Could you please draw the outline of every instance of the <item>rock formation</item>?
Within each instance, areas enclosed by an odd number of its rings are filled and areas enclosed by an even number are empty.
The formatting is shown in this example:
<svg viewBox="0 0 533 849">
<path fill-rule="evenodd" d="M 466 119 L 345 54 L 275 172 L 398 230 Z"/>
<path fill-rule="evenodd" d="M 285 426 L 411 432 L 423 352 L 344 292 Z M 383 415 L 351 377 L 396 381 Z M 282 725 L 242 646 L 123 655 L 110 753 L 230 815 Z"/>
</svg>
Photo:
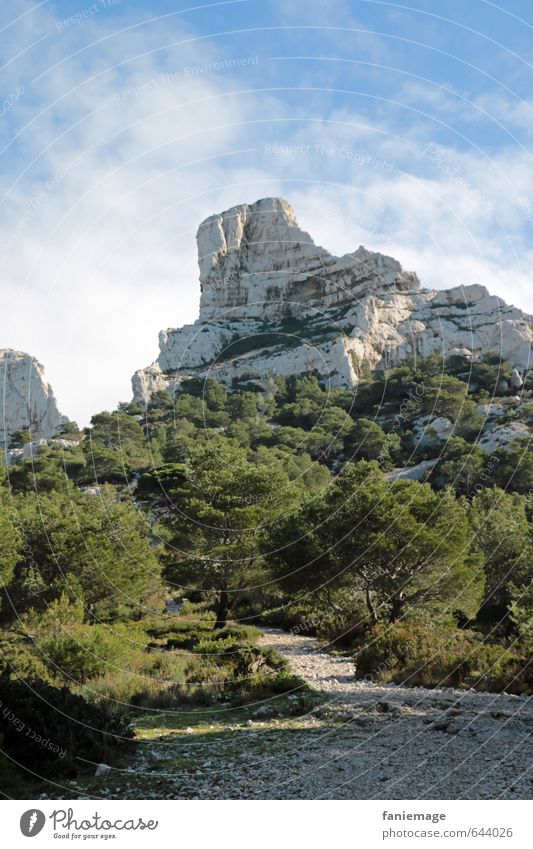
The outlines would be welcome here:
<svg viewBox="0 0 533 849">
<path fill-rule="evenodd" d="M 267 198 L 250 205 L 243 204 L 203 221 L 197 233 L 201 288 L 200 317 L 194 324 L 160 332 L 160 355 L 154 364 L 135 373 L 132 380 L 135 402 L 144 403 L 159 389 L 177 390 L 184 376 L 214 377 L 229 384 L 234 379 L 255 379 L 278 373 L 285 376 L 315 371 L 334 387 L 355 385 L 363 368 L 389 367 L 419 355 L 460 353 L 473 358 L 496 351 L 516 369 L 517 387 L 529 363 L 533 334 L 528 317 L 478 285 L 457 286 L 443 291 L 421 289 L 416 273 L 404 271 L 396 259 L 360 248 L 339 258 L 315 245 L 310 235 L 300 229 L 291 206 L 281 198 Z"/>
<path fill-rule="evenodd" d="M 23 429 L 30 429 L 32 438 L 37 440 L 54 436 L 64 419 L 60 413 L 51 386 L 46 380 L 43 367 L 35 358 L 26 353 L 9 349 L 0 349 L 0 447 L 5 448 L 14 432 Z"/>
</svg>

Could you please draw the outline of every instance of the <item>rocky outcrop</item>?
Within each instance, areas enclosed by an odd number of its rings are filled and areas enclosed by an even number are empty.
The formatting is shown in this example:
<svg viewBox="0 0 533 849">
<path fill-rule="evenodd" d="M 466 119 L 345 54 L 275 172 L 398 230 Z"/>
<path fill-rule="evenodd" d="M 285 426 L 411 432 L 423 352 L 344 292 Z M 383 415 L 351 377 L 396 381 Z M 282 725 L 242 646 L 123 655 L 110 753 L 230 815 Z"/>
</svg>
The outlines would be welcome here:
<svg viewBox="0 0 533 849">
<path fill-rule="evenodd" d="M 11 436 L 14 432 L 23 429 L 29 429 L 33 439 L 38 440 L 54 436 L 64 419 L 59 410 L 51 386 L 46 380 L 43 367 L 35 358 L 26 353 L 9 349 L 0 349 L 0 445 L 4 448 L 9 444 Z"/>
<path fill-rule="evenodd" d="M 334 386 L 355 386 L 362 368 L 388 367 L 420 355 L 460 353 L 471 358 L 496 351 L 514 367 L 517 387 L 529 363 L 533 335 L 528 317 L 478 285 L 459 286 L 443 291 L 421 289 L 416 273 L 404 271 L 395 259 L 360 248 L 339 258 L 315 244 L 309 234 L 300 229 L 291 206 L 282 198 L 266 198 L 251 205 L 243 204 L 202 222 L 197 235 L 201 288 L 200 317 L 194 324 L 160 332 L 158 361 L 133 376 L 134 401 L 145 403 L 154 392 L 165 388 L 175 391 L 185 376 L 214 377 L 223 381 L 254 379 L 270 374 L 289 375 L 315 371 Z"/>
<path fill-rule="evenodd" d="M 200 321 L 218 320 L 227 312 L 227 318 L 251 319 L 272 321 L 306 316 L 311 308 L 321 311 L 353 302 L 354 297 L 389 288 L 411 290 L 419 286 L 416 275 L 402 271 L 400 264 L 394 259 L 370 252 L 361 247 L 354 253 L 337 258 L 315 245 L 309 234 L 299 228 L 292 207 L 282 198 L 266 198 L 252 205 L 245 204 L 209 218 L 201 224 L 197 236 L 202 293 L 200 305 Z"/>
</svg>

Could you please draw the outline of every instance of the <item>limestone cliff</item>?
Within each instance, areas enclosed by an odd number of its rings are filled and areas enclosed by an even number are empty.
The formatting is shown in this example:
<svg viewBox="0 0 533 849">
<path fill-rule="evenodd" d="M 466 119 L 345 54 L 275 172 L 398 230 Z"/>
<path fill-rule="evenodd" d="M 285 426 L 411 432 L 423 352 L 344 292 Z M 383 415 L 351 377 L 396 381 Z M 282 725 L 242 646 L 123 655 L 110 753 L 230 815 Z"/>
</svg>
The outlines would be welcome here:
<svg viewBox="0 0 533 849">
<path fill-rule="evenodd" d="M 12 434 L 17 430 L 30 429 L 33 439 L 53 437 L 64 419 L 59 410 L 51 386 L 46 380 L 43 367 L 35 358 L 26 353 L 9 349 L 0 349 L 0 446 L 4 447 L 8 445 Z"/>
<path fill-rule="evenodd" d="M 522 374 L 528 366 L 533 335 L 528 317 L 478 285 L 457 286 L 441 291 L 422 289 L 415 273 L 404 271 L 396 259 L 360 248 L 339 258 L 315 244 L 309 234 L 300 229 L 291 206 L 282 198 L 267 198 L 250 205 L 243 204 L 209 218 L 200 225 L 197 236 L 201 288 L 200 317 L 194 324 L 160 332 L 160 355 L 155 363 L 133 375 L 134 401 L 145 403 L 155 391 L 167 388 L 174 392 L 183 378 L 194 374 L 230 382 L 235 378 L 252 379 L 271 374 L 289 375 L 315 371 L 334 386 L 356 385 L 362 367 L 387 367 L 417 356 L 460 352 L 473 358 L 495 350 Z"/>
</svg>

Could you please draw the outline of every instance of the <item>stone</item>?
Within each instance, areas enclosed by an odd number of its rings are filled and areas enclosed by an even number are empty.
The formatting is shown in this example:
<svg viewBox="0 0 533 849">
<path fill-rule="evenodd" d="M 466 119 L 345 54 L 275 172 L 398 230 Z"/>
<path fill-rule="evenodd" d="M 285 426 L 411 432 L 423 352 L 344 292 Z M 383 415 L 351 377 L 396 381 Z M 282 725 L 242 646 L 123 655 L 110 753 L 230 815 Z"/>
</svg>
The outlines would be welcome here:
<svg viewBox="0 0 533 849">
<path fill-rule="evenodd" d="M 413 424 L 413 431 L 417 442 L 421 445 L 434 445 L 447 440 L 453 434 L 453 423 L 447 418 L 442 416 L 438 417 L 426 416 L 416 418 Z"/>
<path fill-rule="evenodd" d="M 309 234 L 300 229 L 291 206 L 283 198 L 265 198 L 252 205 L 244 204 L 209 218 L 200 225 L 197 237 L 202 294 L 200 304 L 200 314 L 203 321 L 217 320 L 223 312 L 237 309 L 239 318 L 261 320 L 283 318 L 289 311 L 292 316 L 305 314 L 311 304 L 321 308 L 351 301 L 356 288 L 365 293 L 390 287 L 409 290 L 418 284 L 416 276 L 403 271 L 397 260 L 367 251 L 362 245 L 355 253 L 336 258 L 315 244 Z"/>
<path fill-rule="evenodd" d="M 299 228 L 293 208 L 282 198 L 266 198 L 251 204 L 242 204 L 208 218 L 200 225 L 197 235 L 201 293 L 199 318 L 194 324 L 163 330 L 159 336 L 160 355 L 155 363 L 136 372 L 132 379 L 134 402 L 145 405 L 155 392 L 166 389 L 175 394 L 186 377 L 216 378 L 230 385 L 233 379 L 263 381 L 274 375 L 288 376 L 316 372 L 331 386 L 355 387 L 362 372 L 369 367 L 386 369 L 408 360 L 429 355 L 458 353 L 471 360 L 489 352 L 498 352 L 513 368 L 513 387 L 519 388 L 529 361 L 533 333 L 528 316 L 476 284 L 460 286 L 441 291 L 422 289 L 416 273 L 404 270 L 396 259 L 361 247 L 339 258 L 314 243 L 310 235 Z M 442 426 L 440 438 L 448 438 L 442 421 L 435 426 Z"/>
<path fill-rule="evenodd" d="M 99 763 L 101 764 L 98 764 L 95 772 L 95 776 L 97 777 L 102 776 L 108 774 L 111 770 L 112 769 L 110 765 L 103 763 Z"/>
<path fill-rule="evenodd" d="M 491 417 L 496 418 L 500 418 L 506 414 L 506 409 L 502 403 L 493 403 L 485 403 L 477 405 L 477 410 L 483 414 L 486 418 Z"/>
<path fill-rule="evenodd" d="M 23 447 L 22 452 L 22 459 L 29 459 L 38 454 L 42 450 L 47 447 L 48 443 L 47 439 L 42 438 L 37 440 L 26 443 Z"/>
<path fill-rule="evenodd" d="M 397 468 L 384 473 L 385 478 L 392 480 L 404 479 L 411 480 L 424 481 L 435 466 L 439 462 L 438 458 L 435 459 L 425 460 L 411 467 Z"/>
<path fill-rule="evenodd" d="M 261 717 L 266 718 L 271 717 L 275 714 L 273 710 L 269 705 L 264 705 L 255 710 L 253 717 Z"/>
<path fill-rule="evenodd" d="M 44 369 L 37 359 L 26 353 L 9 349 L 0 349 L 0 447 L 8 446 L 12 435 L 15 431 L 26 429 L 31 430 L 32 446 L 38 450 L 43 440 L 53 437 L 66 418 L 60 413 L 52 388 L 45 378 Z M 30 448 L 25 448 L 26 453 L 21 454 L 17 459 L 32 455 Z"/>
<path fill-rule="evenodd" d="M 489 453 L 501 448 L 507 449 L 516 439 L 530 439 L 531 435 L 530 429 L 525 422 L 517 421 L 513 421 L 507 424 L 493 427 L 487 430 L 485 429 L 478 443 L 479 447 Z"/>
</svg>

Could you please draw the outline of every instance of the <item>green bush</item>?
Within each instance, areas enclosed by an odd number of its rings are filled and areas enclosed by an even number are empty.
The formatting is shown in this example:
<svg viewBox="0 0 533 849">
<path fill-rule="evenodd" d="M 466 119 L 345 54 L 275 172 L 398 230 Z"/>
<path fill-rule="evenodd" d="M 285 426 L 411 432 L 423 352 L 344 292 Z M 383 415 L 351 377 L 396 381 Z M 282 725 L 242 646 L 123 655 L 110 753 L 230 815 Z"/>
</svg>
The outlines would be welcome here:
<svg viewBox="0 0 533 849">
<path fill-rule="evenodd" d="M 63 677 L 67 682 L 82 683 L 93 677 L 104 674 L 108 670 L 120 671 L 120 667 L 131 660 L 131 656 L 145 647 L 142 631 L 137 633 L 137 643 L 135 639 L 135 626 L 132 622 L 128 628 L 117 626 L 113 629 L 102 625 L 80 625 L 66 632 L 39 637 L 36 641 L 37 648 L 42 659 L 52 675 Z"/>
<path fill-rule="evenodd" d="M 49 670 L 40 657 L 36 655 L 33 645 L 20 634 L 3 630 L 0 634 L 0 678 L 4 680 L 11 677 L 15 677 L 27 679 L 39 678 L 50 682 L 51 678 Z"/>
<path fill-rule="evenodd" d="M 379 681 L 392 681 L 410 686 L 447 686 L 492 691 L 505 690 L 514 693 L 530 693 L 533 688 L 533 682 L 530 663 L 524 653 L 514 647 L 484 642 L 481 636 L 475 632 L 428 627 L 427 624 L 411 620 L 376 626 L 367 633 L 364 645 L 359 648 L 354 657 L 357 675 L 370 676 Z"/>
<path fill-rule="evenodd" d="M 284 672 L 269 680 L 269 689 L 272 693 L 279 694 L 287 693 L 295 691 L 301 691 L 309 689 L 307 685 L 300 676 Z"/>
</svg>

